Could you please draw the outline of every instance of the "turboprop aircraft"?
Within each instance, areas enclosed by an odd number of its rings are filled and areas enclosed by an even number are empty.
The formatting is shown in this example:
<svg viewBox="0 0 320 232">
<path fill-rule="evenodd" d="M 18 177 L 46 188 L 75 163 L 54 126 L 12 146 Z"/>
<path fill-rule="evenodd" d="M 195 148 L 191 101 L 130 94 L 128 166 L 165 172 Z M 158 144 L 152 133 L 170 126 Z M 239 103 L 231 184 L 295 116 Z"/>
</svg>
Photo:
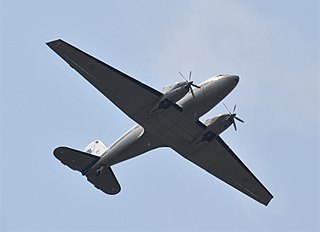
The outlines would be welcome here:
<svg viewBox="0 0 320 232">
<path fill-rule="evenodd" d="M 59 147 L 54 150 L 54 156 L 71 169 L 79 171 L 97 188 L 108 194 L 116 194 L 120 192 L 120 186 L 110 166 L 132 158 L 156 148 L 163 147 L 170 147 L 185 158 L 248 196 L 265 205 L 274 197 L 242 162 L 221 138 L 220 134 L 232 125 L 236 128 L 235 120 L 244 122 L 236 116 L 235 107 L 233 111 L 209 119 L 204 123 L 200 122 L 199 118 L 215 106 L 231 92 L 239 82 L 239 77 L 235 75 L 221 75 L 215 76 L 198 85 L 194 84 L 191 80 L 191 71 L 187 80 L 166 87 L 160 92 L 108 65 L 60 39 L 46 44 L 81 75 L 127 115 L 138 124 L 132 128 L 108 148 L 101 141 L 96 140 L 91 143 L 82 151 L 66 147 Z"/>
</svg>

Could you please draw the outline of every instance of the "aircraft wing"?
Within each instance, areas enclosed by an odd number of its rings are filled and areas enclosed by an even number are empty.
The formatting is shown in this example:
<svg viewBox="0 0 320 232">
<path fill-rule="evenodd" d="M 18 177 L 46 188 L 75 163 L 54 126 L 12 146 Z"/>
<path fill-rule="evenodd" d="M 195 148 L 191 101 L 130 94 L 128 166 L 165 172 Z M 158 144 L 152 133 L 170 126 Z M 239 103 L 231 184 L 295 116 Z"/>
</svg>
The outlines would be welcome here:
<svg viewBox="0 0 320 232">
<path fill-rule="evenodd" d="M 61 40 L 55 40 L 46 44 L 80 74 L 104 95 L 131 118 L 141 125 L 146 121 L 144 117 L 148 117 L 148 113 L 140 113 L 143 112 L 150 112 L 150 109 L 157 103 L 163 94 L 158 91 L 121 72 L 71 45 Z"/>
<path fill-rule="evenodd" d="M 235 188 L 252 198 L 265 205 L 267 205 L 273 197 L 271 194 L 253 174 L 235 154 L 222 139 L 218 136 L 217 138 L 198 149 L 185 156 L 184 157 L 213 175 Z"/>
</svg>

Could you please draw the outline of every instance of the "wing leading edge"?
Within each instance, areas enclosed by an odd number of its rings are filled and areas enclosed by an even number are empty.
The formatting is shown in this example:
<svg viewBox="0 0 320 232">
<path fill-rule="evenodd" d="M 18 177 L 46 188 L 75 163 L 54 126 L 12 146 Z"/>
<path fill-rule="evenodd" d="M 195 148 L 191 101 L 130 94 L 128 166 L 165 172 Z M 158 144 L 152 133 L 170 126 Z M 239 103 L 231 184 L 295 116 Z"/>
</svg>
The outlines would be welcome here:
<svg viewBox="0 0 320 232">
<path fill-rule="evenodd" d="M 141 125 L 143 125 L 149 115 L 141 112 L 149 112 L 150 110 L 162 96 L 162 93 L 154 89 L 108 65 L 60 39 L 50 42 L 46 44 L 80 74 L 127 115 Z"/>
<path fill-rule="evenodd" d="M 218 135 L 217 139 L 216 139 L 206 145 L 186 156 L 187 159 L 228 184 L 237 189 L 243 193 L 259 202 L 267 206 L 273 197 L 272 195 L 253 174 L 236 155 Z"/>
</svg>

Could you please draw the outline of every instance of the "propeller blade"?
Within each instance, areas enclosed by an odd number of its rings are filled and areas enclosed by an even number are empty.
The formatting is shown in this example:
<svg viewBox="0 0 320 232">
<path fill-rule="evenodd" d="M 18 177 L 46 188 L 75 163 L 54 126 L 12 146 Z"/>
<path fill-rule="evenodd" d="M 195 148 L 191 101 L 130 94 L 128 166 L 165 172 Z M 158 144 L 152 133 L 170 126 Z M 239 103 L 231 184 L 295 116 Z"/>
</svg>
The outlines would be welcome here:
<svg viewBox="0 0 320 232">
<path fill-rule="evenodd" d="M 237 130 L 237 129 L 235 121 L 233 119 L 233 125 L 236 132 Z"/>
<path fill-rule="evenodd" d="M 179 73 L 183 78 L 187 83 L 188 81 L 180 71 L 179 72 Z"/>
<path fill-rule="evenodd" d="M 190 88 L 191 93 L 193 97 L 194 99 L 195 97 L 194 93 L 191 87 Z"/>
<path fill-rule="evenodd" d="M 241 119 L 237 117 L 235 117 L 235 119 L 243 123 L 245 122 Z"/>
<path fill-rule="evenodd" d="M 186 86 L 188 89 L 189 92 L 190 90 L 193 97 L 194 98 L 195 96 L 193 90 L 191 86 L 193 86 L 197 88 L 201 88 L 200 86 L 193 84 L 193 80 L 192 82 L 191 79 L 192 72 L 191 69 L 189 73 L 188 80 L 179 70 L 179 73 L 183 78 L 186 82 Z"/>
<path fill-rule="evenodd" d="M 229 121 L 230 120 L 231 120 L 234 127 L 235 131 L 237 131 L 237 128 L 235 120 L 239 121 L 243 123 L 245 122 L 241 119 L 237 117 L 236 116 L 236 112 L 235 114 L 236 109 L 236 105 L 234 105 L 232 113 L 230 111 L 227 106 L 223 103 L 224 107 L 226 108 L 230 115 Z"/>
<path fill-rule="evenodd" d="M 197 88 L 201 88 L 201 87 L 192 83 L 191 85 Z"/>
<path fill-rule="evenodd" d="M 223 102 L 224 107 L 226 108 L 229 113 L 230 115 L 231 113 L 225 104 Z"/>
</svg>

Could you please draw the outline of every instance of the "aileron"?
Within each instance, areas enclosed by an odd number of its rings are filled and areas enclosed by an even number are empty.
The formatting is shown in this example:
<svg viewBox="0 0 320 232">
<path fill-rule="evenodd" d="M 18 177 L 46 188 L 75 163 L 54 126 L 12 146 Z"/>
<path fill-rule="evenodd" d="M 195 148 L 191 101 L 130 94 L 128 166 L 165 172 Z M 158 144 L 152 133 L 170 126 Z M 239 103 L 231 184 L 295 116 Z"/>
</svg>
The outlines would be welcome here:
<svg viewBox="0 0 320 232">
<path fill-rule="evenodd" d="M 247 195 L 253 198 L 263 204 L 267 205 L 273 197 L 271 194 L 252 173 L 234 153 L 222 139 L 219 136 L 218 138 L 209 143 L 201 148 L 197 150 L 186 158 L 203 169 Z"/>
</svg>

